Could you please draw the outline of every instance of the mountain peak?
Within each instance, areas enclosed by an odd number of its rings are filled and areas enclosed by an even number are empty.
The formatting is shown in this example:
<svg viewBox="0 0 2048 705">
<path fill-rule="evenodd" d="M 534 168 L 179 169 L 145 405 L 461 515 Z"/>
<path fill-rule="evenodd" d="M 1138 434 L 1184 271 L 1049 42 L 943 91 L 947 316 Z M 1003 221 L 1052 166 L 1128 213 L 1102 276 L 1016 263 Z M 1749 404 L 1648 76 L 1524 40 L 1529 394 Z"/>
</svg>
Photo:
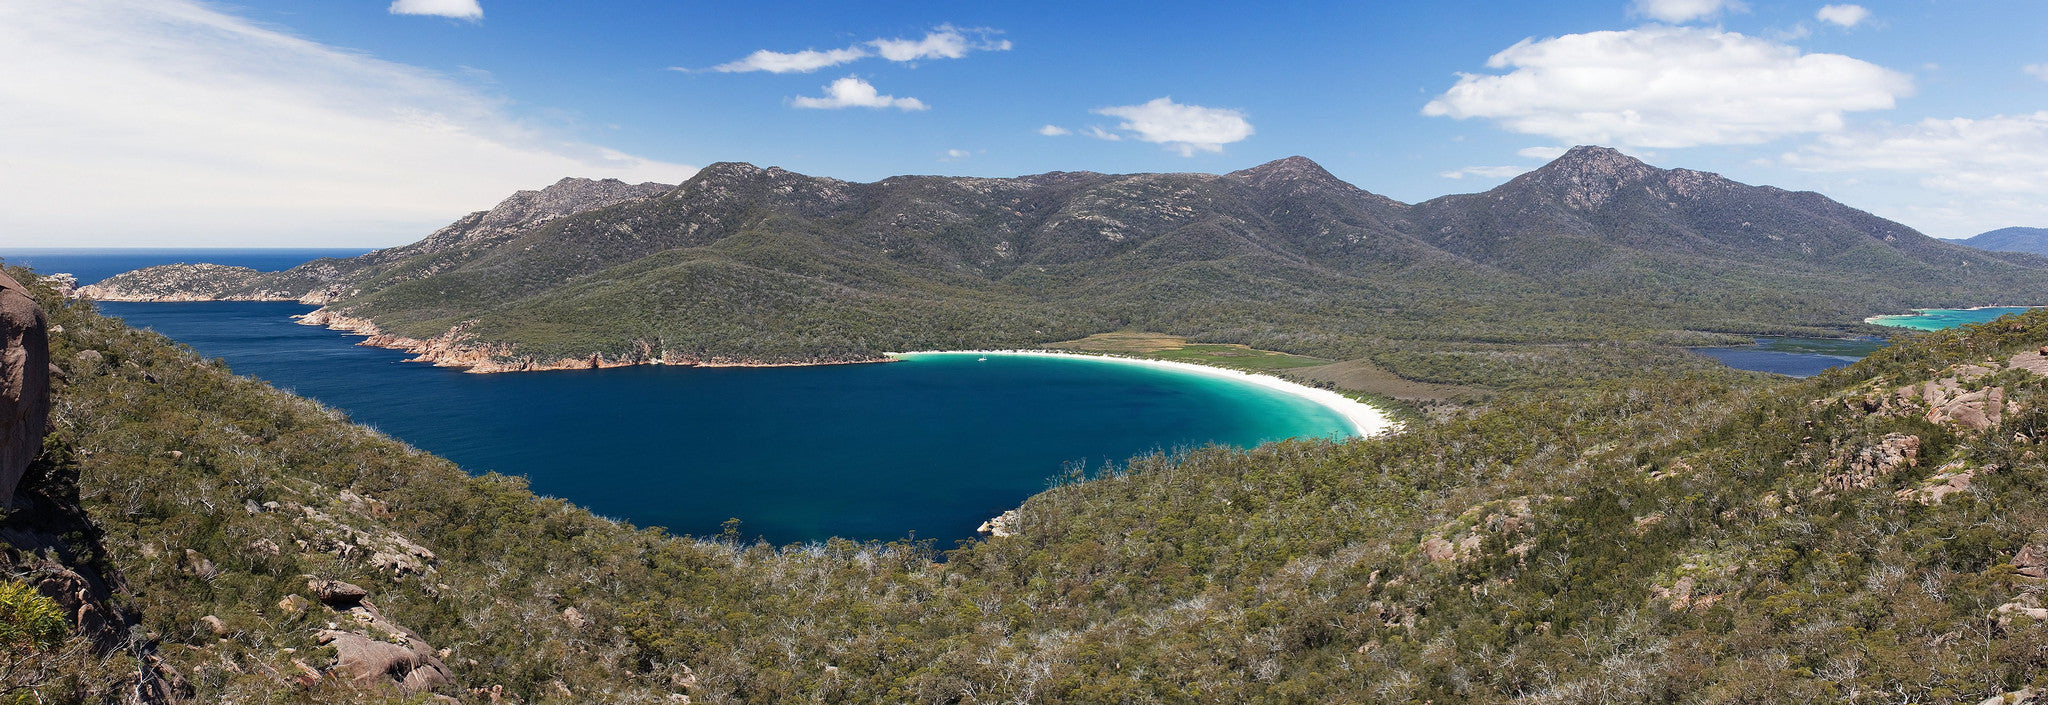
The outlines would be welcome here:
<svg viewBox="0 0 2048 705">
<path fill-rule="evenodd" d="M 1233 172 L 1227 175 L 1256 180 L 1285 179 L 1290 180 L 1303 178 L 1336 179 L 1312 159 L 1296 155 L 1272 161 L 1253 167 Z"/>
<path fill-rule="evenodd" d="M 1583 145 L 1574 147 L 1538 171 L 1555 169 L 1594 174 L 1606 174 L 1638 176 L 1656 172 L 1656 168 L 1613 148 L 1594 145 Z"/>
<path fill-rule="evenodd" d="M 1548 164 L 1514 179 L 1504 186 L 1532 186 L 1557 193 L 1568 206 L 1577 209 L 1598 207 L 1619 191 L 1623 185 L 1639 182 L 1656 176 L 1661 170 L 1612 148 L 1597 146 L 1582 145 L 1573 148 Z"/>
</svg>

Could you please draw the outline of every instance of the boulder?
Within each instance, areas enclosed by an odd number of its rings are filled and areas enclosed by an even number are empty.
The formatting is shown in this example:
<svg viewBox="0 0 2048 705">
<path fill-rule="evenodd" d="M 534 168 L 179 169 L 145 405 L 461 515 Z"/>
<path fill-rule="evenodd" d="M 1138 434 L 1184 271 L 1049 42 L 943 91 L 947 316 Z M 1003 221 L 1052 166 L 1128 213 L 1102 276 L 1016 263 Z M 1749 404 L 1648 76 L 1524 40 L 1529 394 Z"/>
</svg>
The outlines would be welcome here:
<svg viewBox="0 0 2048 705">
<path fill-rule="evenodd" d="M 315 579 L 308 582 L 308 587 L 320 602 L 338 610 L 345 610 L 360 604 L 368 593 L 364 588 L 343 581 L 327 579 Z"/>
<path fill-rule="evenodd" d="M 30 463 L 41 452 L 43 436 L 48 432 L 49 355 L 47 318 L 24 285 L 0 272 L 0 507 L 12 506 L 14 494 Z"/>
</svg>

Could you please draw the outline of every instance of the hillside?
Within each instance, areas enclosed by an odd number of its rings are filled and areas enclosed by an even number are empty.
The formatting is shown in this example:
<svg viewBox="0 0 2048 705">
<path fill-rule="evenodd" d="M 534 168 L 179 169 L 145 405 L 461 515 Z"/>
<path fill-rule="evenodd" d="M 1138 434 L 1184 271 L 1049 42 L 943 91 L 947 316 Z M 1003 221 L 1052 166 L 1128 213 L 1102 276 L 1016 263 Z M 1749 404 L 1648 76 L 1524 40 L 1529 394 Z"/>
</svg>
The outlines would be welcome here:
<svg viewBox="0 0 2048 705">
<path fill-rule="evenodd" d="M 2047 484 L 2048 311 L 1917 339 L 1808 381 L 1649 376 L 1570 392 L 1505 395 L 1485 409 L 1382 439 L 1197 450 L 1073 477 L 1022 506 L 1015 536 L 966 543 L 940 557 L 929 544 L 760 545 L 735 526 L 725 537 L 677 538 L 608 522 L 500 476 L 475 477 L 308 402 L 238 377 L 150 333 L 133 331 L 40 288 L 51 325 L 55 421 L 37 476 L 71 478 L 147 637 L 196 702 L 386 702 L 407 691 L 484 702 L 923 702 L 1311 701 L 1474 702 L 1975 702 L 2048 682 Z"/>
<path fill-rule="evenodd" d="M 2039 255 L 2048 256 L 2048 228 L 2009 227 L 1983 233 L 1973 237 L 1956 241 L 1961 244 L 1989 251 L 2022 252 Z"/>
<path fill-rule="evenodd" d="M 1695 344 L 1768 333 L 1840 334 L 1871 314 L 2008 299 L 2012 290 L 2048 291 L 2048 261 L 1954 246 L 1810 193 L 1747 186 L 1703 172 L 1658 169 L 1611 150 L 1583 146 L 1494 190 L 1408 205 L 1362 191 L 1298 156 L 1223 175 L 1054 173 L 1008 179 L 902 176 L 864 185 L 733 163 L 714 164 L 673 190 L 647 185 L 614 200 L 582 200 L 547 219 L 467 237 L 474 215 L 417 244 L 267 275 L 212 273 L 198 286 L 189 267 L 155 268 L 118 276 L 81 291 L 103 299 L 267 295 L 326 304 L 314 320 L 376 336 L 377 343 L 413 349 L 425 359 L 484 371 L 644 363 L 731 364 L 866 360 L 896 350 L 1034 346 L 1118 330 L 1153 331 L 1205 342 L 1241 344 L 1338 360 L 1368 360 L 1411 380 L 1512 387 L 1549 365 L 1606 357 L 1592 344 Z M 1667 348 L 1632 348 L 1613 362 L 1674 354 Z"/>
</svg>

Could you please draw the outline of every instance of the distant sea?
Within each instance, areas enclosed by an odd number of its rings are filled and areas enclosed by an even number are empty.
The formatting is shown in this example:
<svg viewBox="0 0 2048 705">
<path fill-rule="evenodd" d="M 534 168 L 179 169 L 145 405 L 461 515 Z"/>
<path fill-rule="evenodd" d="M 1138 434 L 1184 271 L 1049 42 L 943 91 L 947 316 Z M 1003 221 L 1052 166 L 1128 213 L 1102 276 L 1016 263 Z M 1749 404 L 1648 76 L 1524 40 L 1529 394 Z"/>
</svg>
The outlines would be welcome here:
<svg viewBox="0 0 2048 705">
<path fill-rule="evenodd" d="M 474 471 L 526 476 L 536 492 L 573 501 L 606 516 L 695 535 L 715 534 L 727 518 L 740 518 L 742 534 L 780 544 L 840 537 L 862 539 L 932 538 L 944 548 L 1078 466 L 1095 470 L 1142 453 L 1211 444 L 1243 446 L 1290 437 L 1343 437 L 1350 425 L 1333 411 L 1299 398 L 1236 381 L 1133 365 L 1019 356 L 932 356 L 885 364 L 784 368 L 633 367 L 605 370 L 477 375 L 405 361 L 406 353 L 354 345 L 358 338 L 291 320 L 314 307 L 284 302 L 106 303 L 102 312 L 157 331 L 253 376 L 342 410 L 354 419 Z M 351 256 L 364 250 L 189 250 L 93 252 L 16 249 L 0 256 L 45 271 L 71 271 L 87 283 L 136 267 L 175 262 L 211 262 L 280 271 L 318 256 Z"/>
<path fill-rule="evenodd" d="M 246 267 L 262 271 L 281 271 L 318 258 L 329 257 L 341 258 L 358 256 L 372 250 L 365 248 L 298 248 L 282 249 L 192 248 L 178 249 L 114 248 L 0 248 L 0 259 L 11 265 L 28 266 L 43 274 L 68 273 L 75 275 L 81 284 L 92 284 L 119 273 L 149 266 L 178 263 L 207 263 Z"/>
</svg>

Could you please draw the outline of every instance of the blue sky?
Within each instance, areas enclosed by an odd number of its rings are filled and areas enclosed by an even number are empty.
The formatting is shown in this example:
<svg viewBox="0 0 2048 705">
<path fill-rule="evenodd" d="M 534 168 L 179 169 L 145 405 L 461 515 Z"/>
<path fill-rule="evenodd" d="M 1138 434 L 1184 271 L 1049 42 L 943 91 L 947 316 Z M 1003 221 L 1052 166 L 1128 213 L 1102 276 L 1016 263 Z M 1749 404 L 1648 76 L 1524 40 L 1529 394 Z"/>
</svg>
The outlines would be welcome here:
<svg viewBox="0 0 2048 705">
<path fill-rule="evenodd" d="M 413 241 L 462 214 L 566 175 L 677 182 L 712 161 L 745 161 L 862 182 L 904 173 L 1010 176 L 1056 170 L 1224 172 L 1299 153 L 1366 189 L 1409 202 L 1492 187 L 1576 143 L 1611 144 L 1660 166 L 1712 170 L 1746 182 L 1815 190 L 1938 236 L 1959 237 L 2006 225 L 2048 226 L 2048 9 L 2037 0 L 1874 0 L 1852 3 L 1683 0 L 1264 3 L 888 3 L 516 2 L 509 0 L 71 0 L 0 0 L 0 193 L 0 246 L 383 246 Z"/>
</svg>

